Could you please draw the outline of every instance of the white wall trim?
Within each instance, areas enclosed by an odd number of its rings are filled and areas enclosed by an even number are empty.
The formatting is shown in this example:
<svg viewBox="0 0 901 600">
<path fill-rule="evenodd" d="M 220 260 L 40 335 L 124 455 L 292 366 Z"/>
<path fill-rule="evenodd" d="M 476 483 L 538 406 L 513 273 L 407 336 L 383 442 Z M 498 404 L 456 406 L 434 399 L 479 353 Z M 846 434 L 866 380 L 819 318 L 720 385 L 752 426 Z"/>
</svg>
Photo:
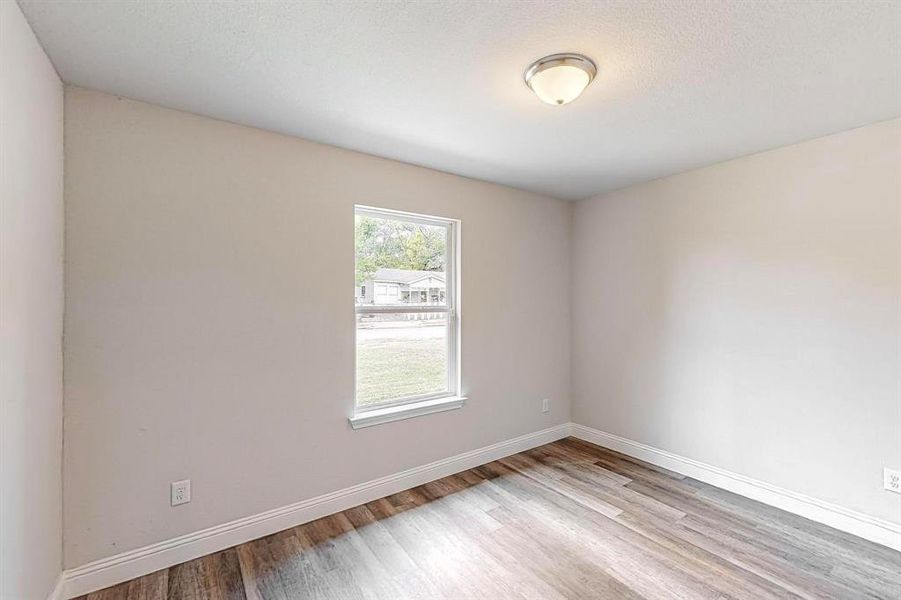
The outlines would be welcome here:
<svg viewBox="0 0 901 600">
<path fill-rule="evenodd" d="M 888 547 L 901 551 L 901 525 L 868 515 L 729 471 L 622 437 L 578 424 L 572 424 L 572 436 L 622 453 L 718 487 L 778 508 Z"/>
<path fill-rule="evenodd" d="M 569 436 L 571 432 L 571 424 L 565 423 L 498 443 L 313 498 L 102 559 L 66 571 L 61 577 L 64 582 L 65 598 L 72 598 L 119 583 L 280 531 L 456 473 Z M 64 596 L 51 596 L 50 600 L 55 600 Z"/>
<path fill-rule="evenodd" d="M 53 589 L 49 595 L 48 594 L 47 600 L 64 600 L 65 574 L 63 571 L 58 577 L 55 585 Z"/>
<path fill-rule="evenodd" d="M 458 396 L 447 396 L 413 403 L 373 410 L 363 411 L 350 417 L 349 421 L 353 429 L 359 429 L 375 425 L 387 423 L 460 408 L 464 406 L 467 398 Z"/>
<path fill-rule="evenodd" d="M 572 435 L 578 438 L 622 453 L 886 546 L 901 551 L 901 525 L 861 513 L 622 437 L 578 424 L 566 423 L 525 435 L 320 496 L 102 559 L 64 572 L 48 600 L 72 598 L 302 524 L 361 504 Z"/>
</svg>

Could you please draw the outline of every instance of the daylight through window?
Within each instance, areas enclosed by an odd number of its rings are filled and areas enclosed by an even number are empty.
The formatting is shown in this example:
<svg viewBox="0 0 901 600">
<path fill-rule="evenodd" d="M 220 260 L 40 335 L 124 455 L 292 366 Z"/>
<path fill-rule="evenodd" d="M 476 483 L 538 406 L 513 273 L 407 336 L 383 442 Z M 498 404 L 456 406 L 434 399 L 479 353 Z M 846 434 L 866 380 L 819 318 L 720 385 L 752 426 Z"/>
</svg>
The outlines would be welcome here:
<svg viewBox="0 0 901 600">
<path fill-rule="evenodd" d="M 458 373 L 457 363 L 458 331 L 456 304 L 456 221 L 369 208 L 357 207 L 355 213 L 356 405 L 357 412 L 457 395 Z"/>
</svg>

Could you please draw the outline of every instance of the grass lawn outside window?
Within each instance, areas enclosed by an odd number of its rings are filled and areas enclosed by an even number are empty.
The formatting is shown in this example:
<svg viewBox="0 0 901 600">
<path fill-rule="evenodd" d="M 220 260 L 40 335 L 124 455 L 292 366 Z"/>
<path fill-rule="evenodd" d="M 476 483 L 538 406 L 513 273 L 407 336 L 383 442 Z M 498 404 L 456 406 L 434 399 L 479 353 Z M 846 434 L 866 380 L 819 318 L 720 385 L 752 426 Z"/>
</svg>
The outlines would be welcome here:
<svg viewBox="0 0 901 600">
<path fill-rule="evenodd" d="M 408 397 L 447 391 L 447 319 L 421 321 L 407 321 L 399 323 L 382 323 L 376 322 L 358 327 L 357 336 L 357 406 L 369 406 L 398 397 Z"/>
</svg>

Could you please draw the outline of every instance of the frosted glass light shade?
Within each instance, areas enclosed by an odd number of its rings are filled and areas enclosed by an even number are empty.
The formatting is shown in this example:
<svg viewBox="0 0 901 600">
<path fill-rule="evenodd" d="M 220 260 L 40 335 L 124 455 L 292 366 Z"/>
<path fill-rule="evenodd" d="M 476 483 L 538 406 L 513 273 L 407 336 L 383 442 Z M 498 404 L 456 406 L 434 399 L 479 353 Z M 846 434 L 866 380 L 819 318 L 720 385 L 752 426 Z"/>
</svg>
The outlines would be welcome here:
<svg viewBox="0 0 901 600">
<path fill-rule="evenodd" d="M 578 98 L 594 77 L 596 73 L 596 67 L 590 59 L 581 55 L 571 54 L 557 54 L 545 57 L 534 63 L 527 70 L 524 76 L 526 83 L 541 100 L 551 105 L 564 105 Z"/>
</svg>

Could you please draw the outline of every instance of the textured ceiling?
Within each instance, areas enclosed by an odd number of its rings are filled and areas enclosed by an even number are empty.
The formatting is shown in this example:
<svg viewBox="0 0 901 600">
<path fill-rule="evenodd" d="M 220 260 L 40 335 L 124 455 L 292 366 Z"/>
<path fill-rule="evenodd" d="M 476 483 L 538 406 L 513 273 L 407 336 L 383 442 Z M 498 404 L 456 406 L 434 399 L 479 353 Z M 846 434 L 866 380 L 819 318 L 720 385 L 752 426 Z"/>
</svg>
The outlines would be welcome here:
<svg viewBox="0 0 901 600">
<path fill-rule="evenodd" d="M 26 15 L 65 82 L 132 98 L 564 198 L 577 199 L 626 185 L 896 116 L 901 113 L 901 1 L 636 0 L 580 2 L 566 1 L 329 2 L 85 1 L 19 0 Z M 522 84 L 522 71 L 535 58 L 561 51 L 582 52 L 597 61 L 600 74 L 580 99 L 563 108 L 544 105 Z"/>
</svg>

